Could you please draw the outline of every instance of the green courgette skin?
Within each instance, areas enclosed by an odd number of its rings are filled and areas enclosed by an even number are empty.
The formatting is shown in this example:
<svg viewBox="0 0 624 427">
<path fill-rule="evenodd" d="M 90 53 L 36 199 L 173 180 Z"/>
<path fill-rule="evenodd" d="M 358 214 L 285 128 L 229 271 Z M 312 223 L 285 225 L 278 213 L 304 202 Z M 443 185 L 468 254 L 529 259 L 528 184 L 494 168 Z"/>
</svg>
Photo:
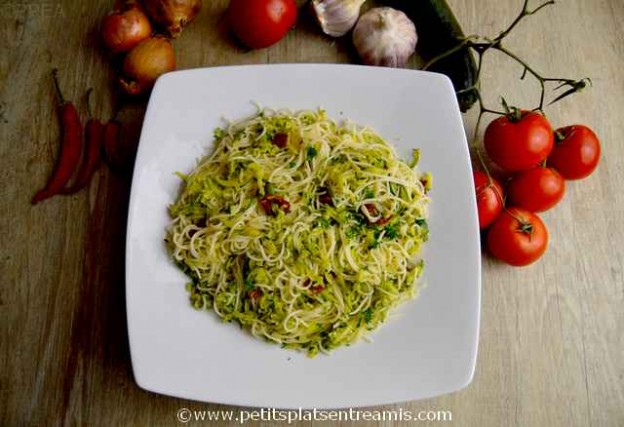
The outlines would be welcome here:
<svg viewBox="0 0 624 427">
<path fill-rule="evenodd" d="M 415 23 L 418 35 L 418 50 L 424 60 L 428 61 L 446 52 L 455 47 L 463 40 L 465 36 L 458 22 L 451 9 L 445 0 L 385 0 L 381 2 L 402 11 Z M 477 69 L 474 57 L 468 48 L 464 48 L 448 57 L 437 62 L 431 66 L 429 70 L 445 74 L 451 79 L 456 91 L 465 91 L 457 94 L 458 102 L 462 112 L 468 111 L 477 100 L 476 89 L 468 90 L 474 87 L 477 77 Z"/>
</svg>

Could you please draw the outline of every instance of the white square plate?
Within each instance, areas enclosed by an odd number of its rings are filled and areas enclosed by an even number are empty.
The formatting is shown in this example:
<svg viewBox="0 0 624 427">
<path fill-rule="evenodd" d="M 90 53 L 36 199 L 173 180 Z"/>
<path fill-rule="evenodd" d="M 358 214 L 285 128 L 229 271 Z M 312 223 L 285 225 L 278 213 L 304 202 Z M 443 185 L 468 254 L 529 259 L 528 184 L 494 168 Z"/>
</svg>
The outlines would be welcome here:
<svg viewBox="0 0 624 427">
<path fill-rule="evenodd" d="M 480 258 L 479 234 L 469 153 L 460 114 L 450 80 L 442 75 L 417 71 L 342 65 L 295 64 L 197 69 L 166 74 L 157 81 L 147 109 L 134 172 L 127 233 L 127 308 L 130 348 L 135 378 L 140 387 L 157 393 L 203 401 L 240 405 L 285 408 L 330 408 L 365 406 L 419 399 L 455 391 L 469 384 L 473 376 L 477 352 L 480 306 Z M 429 226 L 431 235 L 424 252 L 426 286 L 418 298 L 401 306 L 385 325 L 371 335 L 372 342 L 364 341 L 312 359 L 302 353 L 279 348 L 242 332 L 237 325 L 222 323 L 213 312 L 192 310 L 185 286 L 189 279 L 172 263 L 163 241 L 170 219 L 166 208 L 176 199 L 181 184 L 174 171 L 189 172 L 194 168 L 197 158 L 209 152 L 214 128 L 223 124 L 223 118 L 238 119 L 256 112 L 253 102 L 275 109 L 286 108 L 292 110 L 324 108 L 333 119 L 348 118 L 359 124 L 370 126 L 395 145 L 400 155 L 409 159 L 412 148 L 421 148 L 420 170 L 433 173 Z"/>
</svg>

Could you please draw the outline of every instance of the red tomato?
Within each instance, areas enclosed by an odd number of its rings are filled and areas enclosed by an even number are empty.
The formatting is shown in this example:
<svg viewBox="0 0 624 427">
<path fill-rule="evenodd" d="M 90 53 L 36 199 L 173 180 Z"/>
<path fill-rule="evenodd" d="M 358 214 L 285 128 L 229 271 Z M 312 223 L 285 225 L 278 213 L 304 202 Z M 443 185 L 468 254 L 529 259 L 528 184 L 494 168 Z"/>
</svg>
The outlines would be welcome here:
<svg viewBox="0 0 624 427">
<path fill-rule="evenodd" d="M 554 148 L 548 160 L 548 164 L 559 172 L 565 179 L 572 180 L 585 178 L 591 174 L 595 169 L 599 162 L 601 151 L 600 143 L 595 133 L 588 127 L 581 125 L 575 125 L 557 129 L 557 135 L 561 135 L 563 139 L 557 138 Z"/>
<path fill-rule="evenodd" d="M 473 175 L 476 193 L 480 229 L 483 229 L 489 226 L 499 215 L 503 207 L 503 192 L 502 188 L 498 182 L 492 178 L 491 183 L 489 178 L 485 173 L 478 171 L 474 171 Z"/>
<path fill-rule="evenodd" d="M 526 210 L 514 207 L 503 212 L 490 228 L 487 237 L 487 242 L 490 253 L 496 258 L 508 264 L 515 266 L 525 266 L 534 262 L 542 256 L 548 246 L 548 233 L 544 224 L 538 216 Z"/>
<path fill-rule="evenodd" d="M 250 48 L 257 49 L 267 47 L 281 40 L 285 35 L 295 24 L 297 15 L 297 8 L 294 0 L 231 0 L 228 10 L 229 20 L 233 30 L 240 41 Z"/>
<path fill-rule="evenodd" d="M 520 173 L 511 180 L 507 189 L 507 197 L 511 205 L 517 206 L 533 212 L 543 212 L 553 207 L 563 198 L 565 191 L 565 180 L 557 171 L 551 168 L 538 167 Z"/>
<path fill-rule="evenodd" d="M 490 123 L 486 129 L 484 137 L 484 143 L 486 151 L 491 160 L 504 170 L 510 172 L 515 172 L 530 169 L 546 159 L 553 149 L 554 141 L 554 133 L 547 119 L 542 115 L 536 112 L 522 111 L 520 120 L 515 120 L 507 116 L 502 116 Z"/>
</svg>

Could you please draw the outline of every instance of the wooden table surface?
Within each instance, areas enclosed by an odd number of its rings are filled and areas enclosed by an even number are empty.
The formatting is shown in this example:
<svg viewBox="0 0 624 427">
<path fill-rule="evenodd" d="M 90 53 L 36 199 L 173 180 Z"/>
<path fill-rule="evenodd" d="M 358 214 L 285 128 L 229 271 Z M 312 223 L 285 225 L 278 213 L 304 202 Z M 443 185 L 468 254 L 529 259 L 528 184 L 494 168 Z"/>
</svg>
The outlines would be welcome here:
<svg viewBox="0 0 624 427">
<path fill-rule="evenodd" d="M 97 43 L 97 24 L 114 2 L 67 0 L 4 0 L 0 22 L 0 177 L 0 279 L 0 425 L 177 425 L 176 413 L 180 408 L 240 410 L 155 395 L 139 389 L 133 380 L 127 340 L 124 294 L 124 239 L 130 180 L 100 169 L 89 189 L 74 196 L 54 198 L 34 207 L 29 204 L 32 196 L 45 182 L 55 161 L 59 131 L 49 70 L 58 66 L 67 97 L 79 99 L 88 87 L 95 88 L 95 112 L 107 118 L 112 112 L 111 70 Z M 596 173 L 586 180 L 569 184 L 564 202 L 543 216 L 551 234 L 550 248 L 542 260 L 528 268 L 514 269 L 484 257 L 482 310 L 479 355 L 474 381 L 468 388 L 447 396 L 383 407 L 387 409 L 452 411 L 454 421 L 441 424 L 464 426 L 624 426 L 624 152 L 624 26 L 624 3 L 620 0 L 569 0 L 548 8 L 521 23 L 506 44 L 549 76 L 592 77 L 593 87 L 546 110 L 555 127 L 582 122 L 595 129 L 603 144 L 602 162 Z M 246 52 L 232 43 L 222 17 L 227 0 L 205 1 L 202 13 L 175 44 L 178 68 L 275 62 L 353 62 L 347 42 L 334 42 L 322 36 L 306 17 L 281 43 L 265 50 Z M 521 6 L 521 0 L 453 0 L 449 1 L 467 34 L 495 35 L 513 18 Z M 487 61 L 483 82 L 487 100 L 495 103 L 501 94 L 518 105 L 534 106 L 538 86 L 518 79 L 521 69 L 495 54 Z M 139 131 L 145 103 L 139 102 L 123 107 L 120 116 L 135 139 Z M 474 112 L 465 116 L 467 131 L 474 129 Z"/>
</svg>

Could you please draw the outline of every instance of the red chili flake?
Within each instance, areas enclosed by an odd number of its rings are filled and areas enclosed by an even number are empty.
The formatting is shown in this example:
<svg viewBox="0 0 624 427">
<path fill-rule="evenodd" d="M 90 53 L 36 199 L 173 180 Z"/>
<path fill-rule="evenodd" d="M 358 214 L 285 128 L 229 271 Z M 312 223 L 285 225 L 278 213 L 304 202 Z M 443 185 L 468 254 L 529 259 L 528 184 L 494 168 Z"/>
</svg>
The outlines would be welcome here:
<svg viewBox="0 0 624 427">
<path fill-rule="evenodd" d="M 316 284 L 318 285 L 315 285 L 310 288 L 313 294 L 317 294 L 321 292 L 326 288 L 322 285 Z"/>
<path fill-rule="evenodd" d="M 271 202 L 265 197 L 265 198 L 260 199 L 260 203 L 265 213 L 269 215 L 272 214 L 271 206 Z"/>
<path fill-rule="evenodd" d="M 288 135 L 284 133 L 277 133 L 273 138 L 272 143 L 279 147 L 280 148 L 285 148 L 287 144 L 288 140 Z"/>
<path fill-rule="evenodd" d="M 312 282 L 310 279 L 306 279 L 303 285 L 306 288 L 310 290 L 313 294 L 317 294 L 321 292 L 325 289 L 325 286 L 324 286 L 320 284 L 312 284 Z"/>
<path fill-rule="evenodd" d="M 324 188 L 319 189 L 321 190 L 321 194 L 319 196 L 319 203 L 327 205 L 334 206 L 333 200 L 329 192 L 326 188 L 322 187 Z"/>
<path fill-rule="evenodd" d="M 328 194 L 323 194 L 319 196 L 319 200 L 321 204 L 329 205 L 333 206 L 333 201 L 332 197 Z"/>
<path fill-rule="evenodd" d="M 393 215 L 391 215 L 385 218 L 382 218 L 376 221 L 375 224 L 379 226 L 382 226 L 388 223 L 393 217 Z"/>
<path fill-rule="evenodd" d="M 370 203 L 364 205 L 368 212 L 371 216 L 376 216 L 378 215 L 378 211 L 375 205 Z"/>
<path fill-rule="evenodd" d="M 248 292 L 248 297 L 254 301 L 258 300 L 263 294 L 262 290 L 257 288 Z"/>
<path fill-rule="evenodd" d="M 267 215 L 275 215 L 272 209 L 272 205 L 276 205 L 287 213 L 289 213 L 291 208 L 290 203 L 284 199 L 284 197 L 276 195 L 266 195 L 259 201 L 264 210 Z"/>
</svg>

